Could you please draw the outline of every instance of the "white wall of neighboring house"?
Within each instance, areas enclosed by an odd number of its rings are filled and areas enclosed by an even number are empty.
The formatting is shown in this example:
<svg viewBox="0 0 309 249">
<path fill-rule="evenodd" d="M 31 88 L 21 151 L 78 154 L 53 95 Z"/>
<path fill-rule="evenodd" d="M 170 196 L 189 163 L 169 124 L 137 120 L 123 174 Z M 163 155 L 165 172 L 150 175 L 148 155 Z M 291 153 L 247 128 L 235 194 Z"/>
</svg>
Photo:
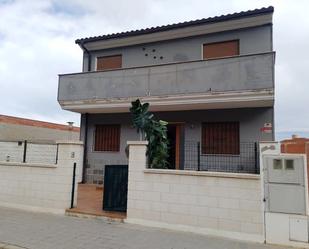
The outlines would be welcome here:
<svg viewBox="0 0 309 249">
<path fill-rule="evenodd" d="M 39 159 L 40 163 L 36 162 L 31 162 L 21 163 L 17 156 L 17 160 L 12 160 L 8 162 L 0 158 L 0 174 L 1 178 L 0 185 L 0 206 L 47 212 L 60 213 L 64 213 L 66 209 L 70 207 L 71 199 L 73 175 L 73 165 L 76 161 L 77 166 L 75 191 L 76 191 L 82 163 L 83 147 L 81 142 L 77 141 L 65 141 L 61 142 L 57 142 L 58 146 L 58 159 L 57 164 L 52 163 L 48 147 L 44 146 L 40 149 L 31 150 L 36 152 L 42 156 L 34 158 Z M 7 152 L 13 155 L 10 150 L 14 151 L 16 148 L 8 143 Z M 75 205 L 76 203 L 76 193 L 75 195 Z M 46 150 L 44 154 L 44 149 Z"/>
<path fill-rule="evenodd" d="M 263 215 L 262 203 L 261 182 L 259 175 L 227 173 L 166 170 L 150 169 L 146 169 L 146 146 L 145 142 L 129 142 L 130 146 L 129 167 L 128 197 L 127 222 L 140 224 L 181 230 L 206 234 L 217 235 L 232 238 L 262 242 L 264 241 Z"/>
<path fill-rule="evenodd" d="M 35 120 L 21 118 L 3 115 L 0 114 L 0 141 L 30 140 L 34 141 L 41 140 L 47 141 L 64 140 L 79 140 L 79 127 L 71 127 L 68 125 L 64 125 Z"/>
</svg>

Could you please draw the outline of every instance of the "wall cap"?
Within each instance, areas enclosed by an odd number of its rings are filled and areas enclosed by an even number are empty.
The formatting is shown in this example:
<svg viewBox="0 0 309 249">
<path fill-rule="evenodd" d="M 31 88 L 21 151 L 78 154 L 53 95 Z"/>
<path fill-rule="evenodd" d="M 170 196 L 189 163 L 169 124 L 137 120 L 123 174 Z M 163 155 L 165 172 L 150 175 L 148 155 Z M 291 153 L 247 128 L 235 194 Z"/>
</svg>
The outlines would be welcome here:
<svg viewBox="0 0 309 249">
<path fill-rule="evenodd" d="M 61 144 L 76 145 L 83 145 L 83 141 L 77 140 L 58 140 L 57 139 L 56 144 Z"/>
<path fill-rule="evenodd" d="M 178 175 L 182 175 L 195 176 L 214 177 L 231 178 L 246 179 L 258 180 L 260 179 L 260 175 L 255 174 L 237 173 L 218 172 L 200 171 L 179 170 L 157 169 L 146 169 L 145 168 L 144 173 L 149 174 L 163 174 Z"/>
<path fill-rule="evenodd" d="M 4 161 L 0 162 L 0 167 L 3 166 L 8 166 L 12 167 L 10 166 L 25 167 L 29 167 L 46 168 L 57 168 L 57 165 L 55 164 L 51 164 L 35 163 L 27 163 L 11 162 L 7 162 Z"/>
<path fill-rule="evenodd" d="M 144 146 L 148 145 L 148 141 L 142 140 L 144 141 L 127 141 L 127 145 L 146 145 Z"/>
<path fill-rule="evenodd" d="M 267 143 L 267 144 L 271 143 L 274 144 L 278 144 L 281 142 L 275 141 L 259 141 L 259 144 Z"/>
<path fill-rule="evenodd" d="M 295 158 L 299 157 L 306 158 L 306 154 L 305 152 L 303 153 L 287 153 L 271 154 L 263 154 L 262 157 L 280 157 L 285 159 L 288 158 Z"/>
</svg>

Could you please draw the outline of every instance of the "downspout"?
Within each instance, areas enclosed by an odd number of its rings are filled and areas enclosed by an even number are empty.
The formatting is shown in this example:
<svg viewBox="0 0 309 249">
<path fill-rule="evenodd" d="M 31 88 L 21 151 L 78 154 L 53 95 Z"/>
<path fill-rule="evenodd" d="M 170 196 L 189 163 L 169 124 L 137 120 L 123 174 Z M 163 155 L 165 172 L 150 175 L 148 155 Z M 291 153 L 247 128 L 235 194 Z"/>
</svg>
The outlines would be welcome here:
<svg viewBox="0 0 309 249">
<path fill-rule="evenodd" d="M 87 53 L 88 61 L 88 67 L 87 71 L 90 72 L 91 70 L 91 55 L 89 51 L 84 45 L 84 43 L 81 43 L 79 44 L 80 46 L 83 50 L 83 51 Z"/>
<path fill-rule="evenodd" d="M 84 132 L 85 130 L 84 137 L 84 151 L 83 162 L 82 179 L 82 183 L 85 183 L 86 179 L 86 175 L 87 163 L 88 159 L 87 161 L 88 156 L 87 153 L 88 142 L 87 144 L 88 136 L 88 113 L 83 114 L 85 115 L 85 127 Z"/>
<path fill-rule="evenodd" d="M 83 161 L 82 178 L 82 183 L 85 183 L 86 181 L 86 173 L 88 157 L 87 153 L 88 141 L 88 113 L 84 113 L 85 117 L 84 142 L 84 152 Z M 87 71 L 90 72 L 91 70 L 91 55 L 89 51 L 86 47 L 85 47 L 83 42 L 82 41 L 79 45 L 83 50 L 83 51 L 87 53 L 88 61 L 88 66 Z"/>
</svg>

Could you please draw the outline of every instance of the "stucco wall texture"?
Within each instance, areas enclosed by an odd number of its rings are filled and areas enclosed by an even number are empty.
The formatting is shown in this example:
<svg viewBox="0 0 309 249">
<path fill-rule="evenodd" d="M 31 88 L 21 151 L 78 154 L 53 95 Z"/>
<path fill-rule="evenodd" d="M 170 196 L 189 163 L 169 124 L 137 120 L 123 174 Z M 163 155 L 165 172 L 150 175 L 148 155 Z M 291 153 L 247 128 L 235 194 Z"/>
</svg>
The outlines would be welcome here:
<svg viewBox="0 0 309 249">
<path fill-rule="evenodd" d="M 105 56 L 118 54 L 122 54 L 123 64 L 123 68 L 128 67 L 141 67 L 151 65 L 155 65 L 167 63 L 188 61 L 193 60 L 198 60 L 202 59 L 202 44 L 208 43 L 240 39 L 240 55 L 269 52 L 272 51 L 272 25 L 267 25 L 263 26 L 248 29 L 238 30 L 205 35 L 159 42 L 151 43 L 140 45 L 95 51 L 91 53 L 91 70 L 96 71 L 96 57 Z M 88 67 L 88 59 L 86 53 L 84 55 L 83 71 L 87 71 Z"/>
<path fill-rule="evenodd" d="M 105 165 L 116 165 L 127 164 L 128 160 L 126 156 L 125 151 L 127 141 L 140 140 L 136 130 L 132 125 L 131 117 L 129 113 L 118 113 L 113 114 L 89 114 L 88 119 L 87 154 L 86 180 L 88 183 L 103 184 L 104 169 Z M 207 110 L 197 111 L 156 112 L 154 117 L 170 122 L 183 123 L 184 127 L 184 144 L 194 141 L 194 142 L 201 141 L 201 126 L 202 122 L 213 122 L 238 121 L 240 125 L 240 142 L 273 141 L 273 133 L 264 133 L 259 130 L 264 126 L 264 123 L 273 123 L 273 108 L 243 108 L 241 109 Z M 95 124 L 121 124 L 120 141 L 120 152 L 95 152 L 93 146 L 94 142 Z M 81 139 L 84 139 L 85 115 L 82 115 L 82 135 Z M 184 169 L 189 169 L 190 165 L 184 160 Z"/>
</svg>

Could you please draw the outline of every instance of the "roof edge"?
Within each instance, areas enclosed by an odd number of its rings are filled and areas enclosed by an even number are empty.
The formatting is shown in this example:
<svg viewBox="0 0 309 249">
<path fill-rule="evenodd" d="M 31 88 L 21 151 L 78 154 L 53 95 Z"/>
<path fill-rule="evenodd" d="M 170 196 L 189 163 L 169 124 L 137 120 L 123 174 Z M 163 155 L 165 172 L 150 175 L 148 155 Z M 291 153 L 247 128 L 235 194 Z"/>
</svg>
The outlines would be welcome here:
<svg viewBox="0 0 309 249">
<path fill-rule="evenodd" d="M 248 17 L 266 14 L 273 13 L 274 9 L 273 5 L 268 7 L 265 7 L 258 9 L 251 10 L 239 12 L 235 12 L 235 13 L 212 17 L 183 22 L 178 23 L 174 24 L 170 24 L 166 25 L 153 27 L 144 29 L 134 30 L 122 32 L 103 35 L 100 36 L 88 37 L 74 40 L 76 44 L 81 45 L 90 42 L 113 39 L 123 38 L 147 34 L 172 30 L 175 29 L 193 26 L 206 24 L 211 23 L 220 22 Z"/>
<path fill-rule="evenodd" d="M 80 130 L 80 128 L 76 126 L 74 126 L 71 128 L 67 125 L 60 124 L 49 122 L 37 120 L 30 119 L 18 117 L 11 116 L 5 115 L 1 115 L 0 113 L 0 123 L 11 124 L 15 125 L 32 126 L 42 128 L 53 129 L 57 130 L 70 131 L 79 132 Z"/>
</svg>

